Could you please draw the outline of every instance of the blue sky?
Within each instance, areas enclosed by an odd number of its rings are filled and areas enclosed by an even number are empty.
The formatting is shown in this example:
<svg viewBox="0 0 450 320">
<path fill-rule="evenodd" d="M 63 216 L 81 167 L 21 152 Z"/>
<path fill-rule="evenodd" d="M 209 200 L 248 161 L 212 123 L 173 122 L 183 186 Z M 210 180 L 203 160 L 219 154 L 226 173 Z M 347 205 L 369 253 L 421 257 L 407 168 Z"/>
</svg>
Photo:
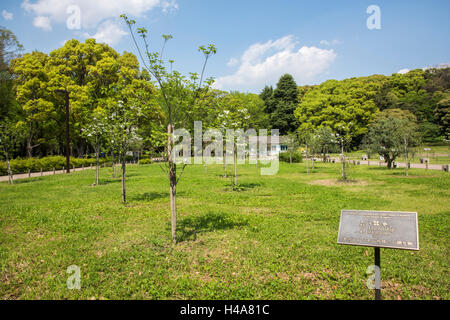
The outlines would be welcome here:
<svg viewBox="0 0 450 320">
<path fill-rule="evenodd" d="M 161 34 L 172 34 L 175 38 L 169 42 L 165 56 L 175 61 L 175 68 L 184 73 L 201 71 L 202 57 L 197 50 L 199 45 L 213 43 L 218 47 L 218 54 L 210 59 L 207 69 L 208 75 L 217 79 L 216 86 L 221 89 L 246 91 L 258 93 L 265 85 L 274 85 L 282 74 L 288 72 L 292 74 L 299 85 L 319 83 L 328 79 L 338 79 L 375 74 L 387 74 L 446 63 L 450 63 L 450 18 L 450 1 L 444 0 L 413 1 L 395 0 L 386 1 L 372 0 L 311 1 L 295 0 L 264 1 L 260 0 L 223 1 L 191 0 L 2 0 L 0 4 L 0 24 L 10 29 L 17 35 L 27 52 L 39 50 L 47 53 L 63 45 L 64 41 L 74 38 L 84 41 L 88 37 L 94 37 L 99 41 L 108 43 L 120 53 L 125 50 L 135 52 L 133 44 L 125 26 L 117 17 L 123 12 L 137 20 L 138 26 L 144 26 L 149 29 L 154 51 L 161 48 Z M 370 5 L 378 5 L 381 13 L 381 29 L 368 30 L 366 22 L 370 15 L 366 11 Z M 80 29 L 68 29 L 67 20 L 75 11 L 69 8 L 75 5 L 80 11 Z"/>
</svg>

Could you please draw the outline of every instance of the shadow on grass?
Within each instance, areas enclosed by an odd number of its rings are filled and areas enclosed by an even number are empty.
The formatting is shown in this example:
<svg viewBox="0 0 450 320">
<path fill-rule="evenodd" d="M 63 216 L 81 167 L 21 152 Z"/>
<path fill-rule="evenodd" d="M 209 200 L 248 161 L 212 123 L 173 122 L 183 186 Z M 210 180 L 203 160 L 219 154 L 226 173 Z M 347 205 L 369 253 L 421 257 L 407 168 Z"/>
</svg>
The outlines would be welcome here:
<svg viewBox="0 0 450 320">
<path fill-rule="evenodd" d="M 100 179 L 99 184 L 100 185 L 106 185 L 114 183 L 120 183 L 121 181 L 120 177 L 115 179 Z"/>
<path fill-rule="evenodd" d="M 234 179 L 234 177 L 233 173 L 227 173 L 227 174 L 226 178 L 223 173 L 219 173 L 221 174 L 216 174 L 215 176 L 220 178 L 227 179 Z M 237 175 L 238 179 L 243 176 L 247 174 L 242 174 L 238 173 Z"/>
<path fill-rule="evenodd" d="M 146 192 L 130 197 L 130 200 L 135 201 L 144 201 L 142 202 L 151 201 L 157 199 L 162 199 L 167 198 L 168 201 L 169 199 L 170 193 L 168 192 Z M 182 190 L 181 192 L 177 192 L 177 197 L 183 196 L 184 192 Z"/>
<path fill-rule="evenodd" d="M 43 179 L 42 177 L 32 177 L 30 178 L 25 178 L 14 180 L 12 185 L 17 184 L 23 184 L 35 182 L 44 180 Z M 5 182 L 8 183 L 8 181 Z"/>
<path fill-rule="evenodd" d="M 195 241 L 198 234 L 220 230 L 225 230 L 248 225 L 248 221 L 240 216 L 221 213 L 210 212 L 205 214 L 187 217 L 179 221 L 177 227 L 177 238 L 179 242 L 188 241 Z"/>
<path fill-rule="evenodd" d="M 239 184 L 235 187 L 234 188 L 231 182 L 225 186 L 228 188 L 229 188 L 234 191 L 245 191 L 249 189 L 251 189 L 262 186 L 264 184 L 260 183 L 237 183 Z"/>
</svg>

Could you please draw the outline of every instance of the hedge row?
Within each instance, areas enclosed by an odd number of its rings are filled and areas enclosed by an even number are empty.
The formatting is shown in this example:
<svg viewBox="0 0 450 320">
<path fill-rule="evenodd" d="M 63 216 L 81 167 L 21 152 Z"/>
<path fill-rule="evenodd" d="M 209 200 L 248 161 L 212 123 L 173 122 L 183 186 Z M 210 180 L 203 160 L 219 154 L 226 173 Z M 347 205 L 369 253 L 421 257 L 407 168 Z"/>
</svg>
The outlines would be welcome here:
<svg viewBox="0 0 450 320">
<path fill-rule="evenodd" d="M 32 172 L 40 172 L 41 168 L 44 171 L 51 171 L 54 167 L 56 170 L 60 170 L 64 167 L 66 167 L 66 158 L 62 156 L 49 156 L 51 157 L 38 158 L 16 159 L 10 161 L 11 170 L 13 174 L 28 173 L 29 169 Z M 96 158 L 83 159 L 81 158 L 76 158 L 70 157 L 70 165 L 72 169 L 74 165 L 77 169 L 83 166 L 89 166 L 92 164 L 94 167 L 96 163 Z M 7 175 L 7 163 L 4 161 L 0 161 L 0 175 Z M 106 158 L 100 158 L 99 161 L 102 164 L 106 162 L 110 162 L 110 159 Z"/>
</svg>

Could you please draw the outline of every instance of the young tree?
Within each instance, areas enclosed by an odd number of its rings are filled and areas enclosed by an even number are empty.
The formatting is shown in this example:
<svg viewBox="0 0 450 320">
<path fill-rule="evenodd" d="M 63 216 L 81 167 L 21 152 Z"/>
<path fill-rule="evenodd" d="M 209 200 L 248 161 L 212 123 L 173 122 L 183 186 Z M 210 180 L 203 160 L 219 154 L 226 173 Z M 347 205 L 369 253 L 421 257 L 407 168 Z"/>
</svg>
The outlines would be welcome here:
<svg viewBox="0 0 450 320">
<path fill-rule="evenodd" d="M 160 91 L 160 105 L 166 114 L 167 128 L 167 146 L 168 172 L 170 192 L 171 224 L 172 239 L 174 244 L 176 243 L 176 230 L 177 220 L 176 197 L 176 188 L 179 180 L 184 169 L 185 165 L 181 171 L 180 176 L 177 176 L 177 167 L 174 150 L 175 140 L 174 141 L 175 126 L 183 123 L 187 115 L 186 110 L 193 105 L 202 87 L 205 68 L 208 61 L 211 56 L 217 52 L 214 44 L 207 47 L 202 46 L 198 49 L 204 54 L 204 62 L 201 75 L 191 73 L 190 79 L 183 77 L 180 73 L 175 71 L 167 72 L 164 64 L 163 55 L 166 44 L 173 37 L 170 35 L 163 35 L 163 44 L 160 52 L 150 52 L 147 36 L 148 32 L 145 28 L 138 28 L 137 32 L 144 42 L 146 59 L 144 60 L 140 47 L 137 43 L 132 26 L 136 23 L 124 14 L 120 17 L 124 19 L 129 29 L 144 66 L 155 81 Z M 211 85 L 214 80 L 208 78 L 205 82 L 207 86 Z"/>
<path fill-rule="evenodd" d="M 404 145 L 405 169 L 405 173 L 408 177 L 409 167 L 409 154 L 411 153 L 411 149 L 419 145 L 421 137 L 420 136 L 418 130 L 419 129 L 416 121 L 405 118 L 401 119 L 401 125 L 399 134 L 401 135 Z"/>
<path fill-rule="evenodd" d="M 121 163 L 122 176 L 122 202 L 126 204 L 126 158 L 129 145 L 132 139 L 136 138 L 136 116 L 140 113 L 139 106 L 126 99 L 122 100 L 119 99 L 125 97 L 119 93 L 119 96 L 108 98 L 106 108 L 108 111 L 108 120 L 110 140 L 111 145 L 115 147 Z"/>
<path fill-rule="evenodd" d="M 333 132 L 329 127 L 325 126 L 321 126 L 314 131 L 314 143 L 312 144 L 318 152 L 322 154 L 322 158 L 325 163 L 326 155 L 330 150 L 331 148 L 336 142 L 336 138 Z"/>
<path fill-rule="evenodd" d="M 245 140 L 244 133 L 249 127 L 249 120 L 251 117 L 246 106 L 245 96 L 237 92 L 232 92 L 222 98 L 221 111 L 217 118 L 218 122 L 218 126 L 224 130 L 233 130 L 235 134 L 230 137 L 225 131 L 225 142 L 233 144 L 233 161 L 234 167 L 232 184 L 234 189 L 238 188 L 237 176 L 238 147 L 245 147 Z M 227 154 L 223 157 L 226 158 Z"/>
<path fill-rule="evenodd" d="M 292 157 L 295 152 L 299 146 L 299 140 L 300 142 L 299 136 L 297 131 L 293 132 L 289 132 L 287 135 L 287 145 L 290 158 L 290 164 L 292 164 Z"/>
<path fill-rule="evenodd" d="M 347 159 L 345 155 L 345 147 L 349 145 L 351 141 L 352 122 L 351 122 L 347 124 L 342 123 L 337 126 L 336 131 L 337 129 L 336 137 L 340 146 L 341 152 L 341 180 L 345 182 L 348 180 L 348 166 Z"/>
<path fill-rule="evenodd" d="M 104 110 L 100 108 L 96 108 L 93 113 L 88 123 L 82 130 L 82 136 L 88 141 L 89 141 L 94 149 L 96 156 L 96 176 L 95 181 L 93 185 L 96 186 L 99 184 L 99 168 L 100 166 L 99 161 L 100 151 L 102 147 L 105 143 L 107 132 L 107 127 L 106 118 Z"/>
</svg>

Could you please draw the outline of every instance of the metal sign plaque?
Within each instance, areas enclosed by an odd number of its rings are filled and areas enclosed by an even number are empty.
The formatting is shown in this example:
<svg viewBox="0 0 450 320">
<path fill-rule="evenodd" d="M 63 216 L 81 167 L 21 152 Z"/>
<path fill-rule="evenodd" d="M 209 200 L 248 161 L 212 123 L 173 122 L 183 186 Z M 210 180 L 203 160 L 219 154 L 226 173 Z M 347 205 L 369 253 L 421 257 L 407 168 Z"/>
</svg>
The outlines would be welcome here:
<svg viewBox="0 0 450 320">
<path fill-rule="evenodd" d="M 341 210 L 341 214 L 337 244 L 365 246 L 389 248 L 412 250 L 419 250 L 418 223 L 416 212 L 402 212 L 380 211 L 350 210 Z"/>
</svg>

